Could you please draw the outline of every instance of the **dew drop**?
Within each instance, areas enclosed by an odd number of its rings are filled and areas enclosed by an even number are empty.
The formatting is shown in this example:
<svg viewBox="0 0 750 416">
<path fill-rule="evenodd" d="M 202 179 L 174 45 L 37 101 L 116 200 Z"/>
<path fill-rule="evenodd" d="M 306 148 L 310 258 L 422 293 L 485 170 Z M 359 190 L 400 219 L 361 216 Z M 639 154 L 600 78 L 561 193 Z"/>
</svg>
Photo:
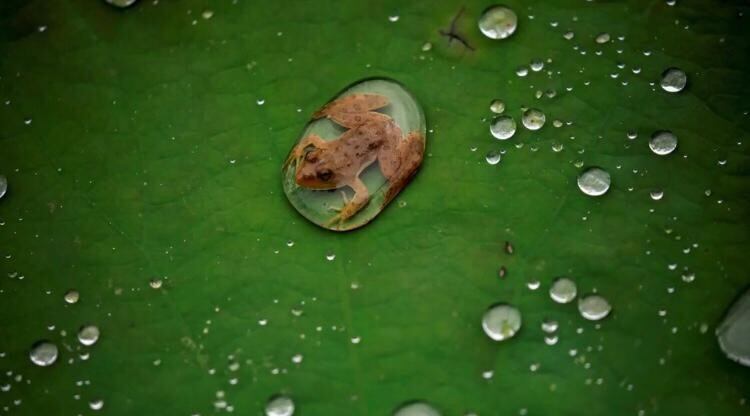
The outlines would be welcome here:
<svg viewBox="0 0 750 416">
<path fill-rule="evenodd" d="M 677 93 L 683 90 L 687 83 L 687 76 L 685 72 L 678 68 L 671 67 L 667 69 L 662 73 L 661 78 L 660 85 L 663 90 L 667 92 L 673 93 Z"/>
<path fill-rule="evenodd" d="M 581 316 L 588 320 L 597 321 L 607 317 L 611 311 L 612 307 L 606 299 L 598 295 L 588 295 L 579 300 L 578 307 Z"/>
<path fill-rule="evenodd" d="M 609 33 L 604 32 L 599 34 L 598 34 L 595 39 L 596 43 L 600 44 L 604 44 L 609 42 L 611 38 Z"/>
<path fill-rule="evenodd" d="M 414 401 L 407 403 L 403 404 L 394 411 L 393 416 L 441 416 L 440 412 L 431 405 L 425 402 L 419 401 Z"/>
<path fill-rule="evenodd" d="M 328 252 L 325 257 L 327 261 L 333 261 L 336 257 L 335 253 L 331 252 Z"/>
<path fill-rule="evenodd" d="M 514 11 L 504 6 L 496 5 L 488 8 L 483 12 L 478 21 L 478 25 L 482 33 L 487 37 L 491 39 L 504 39 L 509 37 L 514 33 L 517 28 L 517 17 Z"/>
<path fill-rule="evenodd" d="M 485 158 L 487 163 L 491 165 L 497 165 L 501 160 L 501 152 L 497 150 L 491 150 L 486 154 Z"/>
<path fill-rule="evenodd" d="M 99 399 L 98 400 L 94 400 L 89 402 L 89 405 L 90 409 L 95 410 L 97 411 L 102 409 L 104 404 L 103 400 Z"/>
<path fill-rule="evenodd" d="M 497 139 L 502 140 L 506 140 L 510 138 L 515 134 L 516 130 L 516 124 L 515 120 L 511 117 L 507 115 L 502 115 L 495 118 L 492 122 L 490 126 L 490 131 L 493 136 Z"/>
<path fill-rule="evenodd" d="M 550 297 L 556 302 L 563 304 L 568 303 L 575 299 L 577 292 L 577 287 L 574 281 L 568 278 L 561 277 L 554 280 L 549 290 Z"/>
<path fill-rule="evenodd" d="M 528 75 L 528 68 L 524 66 L 522 66 L 516 69 L 516 75 L 520 77 L 524 77 Z"/>
<path fill-rule="evenodd" d="M 70 304 L 74 304 L 78 302 L 80 296 L 78 291 L 72 289 L 67 291 L 64 295 L 64 299 L 66 303 Z"/>
<path fill-rule="evenodd" d="M 490 110 L 494 113 L 499 114 L 503 113 L 505 109 L 505 104 L 502 100 L 498 99 L 496 99 L 491 102 L 490 106 Z"/>
<path fill-rule="evenodd" d="M 81 344 L 86 346 L 90 346 L 94 344 L 98 341 L 100 334 L 98 327 L 93 325 L 85 325 L 80 328 L 77 335 L 78 339 Z"/>
<path fill-rule="evenodd" d="M 676 136 L 670 131 L 658 131 L 653 134 L 649 142 L 649 146 L 653 153 L 660 155 L 667 155 L 673 152 L 677 148 L 678 140 Z"/>
<path fill-rule="evenodd" d="M 157 278 L 152 278 L 149 282 L 149 286 L 153 289 L 159 289 L 162 287 L 163 283 L 163 282 L 161 279 Z"/>
<path fill-rule="evenodd" d="M 548 319 L 547 319 L 542 322 L 541 327 L 544 332 L 550 334 L 556 332 L 559 326 L 558 322 L 554 320 Z"/>
<path fill-rule="evenodd" d="M 2 199 L 5 195 L 7 191 L 8 184 L 7 179 L 4 175 L 0 175 L 0 199 Z"/>
<path fill-rule="evenodd" d="M 432 43 L 430 42 L 426 42 L 422 45 L 421 50 L 425 52 L 432 50 Z"/>
<path fill-rule="evenodd" d="M 604 194 L 609 190 L 611 182 L 610 174 L 606 171 L 597 167 L 591 167 L 582 172 L 577 179 L 577 183 L 580 190 L 585 194 L 591 196 L 600 196 Z"/>
<path fill-rule="evenodd" d="M 664 194 L 663 191 L 659 190 L 653 190 L 655 191 L 651 191 L 650 194 L 651 199 L 657 201 L 662 199 Z"/>
<path fill-rule="evenodd" d="M 398 21 L 400 17 L 397 15 L 392 15 L 388 17 L 388 20 L 391 22 L 396 22 Z"/>
<path fill-rule="evenodd" d="M 536 59 L 531 62 L 530 67 L 532 71 L 537 72 L 541 71 L 544 67 L 544 61 L 540 59 Z"/>
<path fill-rule="evenodd" d="M 545 114 L 541 111 L 534 108 L 530 108 L 523 112 L 522 120 L 522 124 L 529 130 L 535 131 L 541 129 L 545 123 L 546 119 Z"/>
<path fill-rule="evenodd" d="M 546 345 L 551 346 L 555 345 L 557 344 L 559 339 L 557 335 L 548 335 L 544 337 L 544 341 Z"/>
<path fill-rule="evenodd" d="M 125 8 L 129 7 L 134 4 L 137 0 L 105 0 L 107 3 L 113 6 L 120 8 Z"/>
<path fill-rule="evenodd" d="M 502 341 L 511 338 L 517 333 L 521 326 L 522 322 L 521 314 L 519 310 L 513 306 L 501 303 L 492 306 L 486 311 L 482 319 L 482 326 L 487 336 L 496 341 Z"/>
<path fill-rule="evenodd" d="M 293 400 L 286 396 L 281 395 L 277 395 L 270 398 L 266 405 L 265 410 L 266 416 L 292 416 L 295 410 L 295 406 Z"/>
<path fill-rule="evenodd" d="M 38 366 L 44 367 L 52 365 L 58 359 L 58 349 L 56 345 L 46 340 L 42 340 L 33 344 L 29 353 L 29 356 L 32 363 Z"/>
<path fill-rule="evenodd" d="M 564 33 L 563 36 L 566 40 L 571 40 L 573 39 L 575 35 L 573 31 L 568 31 Z"/>
</svg>

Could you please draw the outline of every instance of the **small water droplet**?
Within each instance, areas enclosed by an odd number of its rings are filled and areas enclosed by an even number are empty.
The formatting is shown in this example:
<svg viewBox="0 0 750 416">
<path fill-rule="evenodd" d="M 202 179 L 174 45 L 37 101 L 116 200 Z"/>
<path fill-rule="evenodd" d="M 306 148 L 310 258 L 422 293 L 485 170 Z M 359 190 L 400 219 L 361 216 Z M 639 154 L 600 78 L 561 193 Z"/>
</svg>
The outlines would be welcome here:
<svg viewBox="0 0 750 416">
<path fill-rule="evenodd" d="M 97 411 L 102 409 L 104 404 L 103 400 L 99 399 L 98 400 L 94 400 L 89 402 L 89 405 L 90 409 Z"/>
<path fill-rule="evenodd" d="M 2 199 L 5 195 L 7 191 L 8 185 L 7 179 L 4 175 L 0 175 L 0 199 Z"/>
<path fill-rule="evenodd" d="M 501 152 L 497 150 L 491 150 L 486 154 L 485 158 L 487 163 L 491 165 L 497 165 L 501 160 Z"/>
<path fill-rule="evenodd" d="M 421 50 L 425 52 L 430 51 L 432 48 L 432 43 L 430 42 L 425 42 L 422 46 Z"/>
<path fill-rule="evenodd" d="M 516 75 L 520 77 L 524 77 L 528 75 L 528 68 L 524 66 L 522 66 L 516 69 Z"/>
<path fill-rule="evenodd" d="M 295 241 L 289 240 L 288 240 L 286 244 L 289 247 L 293 247 L 295 243 L 293 242 Z"/>
<path fill-rule="evenodd" d="M 85 325 L 80 328 L 77 335 L 78 339 L 81 344 L 86 346 L 90 346 L 94 344 L 98 341 L 100 334 L 98 327 L 93 325 Z"/>
<path fill-rule="evenodd" d="M 555 345 L 557 344 L 559 339 L 557 335 L 548 335 L 544 337 L 544 341 L 546 345 L 551 346 Z"/>
<path fill-rule="evenodd" d="M 506 7 L 497 5 L 485 9 L 478 21 L 478 25 L 482 33 L 487 37 L 491 39 L 505 39 L 511 36 L 517 28 L 517 17 L 514 11 Z"/>
<path fill-rule="evenodd" d="M 588 295 L 579 300 L 578 307 L 581 316 L 588 320 L 598 321 L 608 316 L 612 308 L 608 301 L 604 297 L 597 295 Z"/>
<path fill-rule="evenodd" d="M 515 134 L 516 130 L 516 124 L 515 120 L 511 117 L 507 115 L 502 115 L 495 118 L 492 122 L 490 126 L 490 131 L 493 136 L 497 139 L 502 140 L 506 140 L 510 138 Z"/>
<path fill-rule="evenodd" d="M 214 14 L 213 10 L 207 9 L 203 11 L 201 15 L 204 20 L 207 20 L 212 18 Z"/>
<path fill-rule="evenodd" d="M 505 109 L 505 104 L 502 100 L 498 99 L 496 99 L 491 102 L 490 106 L 490 110 L 494 113 L 499 114 L 503 113 Z"/>
<path fill-rule="evenodd" d="M 137 0 L 105 0 L 107 3 L 113 6 L 120 8 L 125 8 L 129 7 L 134 4 Z"/>
<path fill-rule="evenodd" d="M 78 291 L 72 289 L 67 291 L 64 295 L 64 299 L 66 303 L 70 304 L 74 304 L 78 302 L 80 296 Z"/>
<path fill-rule="evenodd" d="M 431 405 L 425 402 L 419 401 L 413 401 L 404 404 L 400 406 L 394 411 L 393 416 L 439 416 L 442 414 Z"/>
<path fill-rule="evenodd" d="M 335 253 L 331 252 L 328 252 L 325 257 L 327 261 L 333 261 L 336 257 Z"/>
<path fill-rule="evenodd" d="M 677 93 L 683 90 L 687 83 L 687 76 L 685 72 L 678 68 L 671 67 L 667 69 L 662 73 L 661 78 L 660 85 L 663 90 L 667 92 L 673 93 Z"/>
<path fill-rule="evenodd" d="M 578 177 L 577 182 L 579 189 L 585 194 L 591 196 L 600 196 L 606 193 L 610 189 L 611 179 L 609 173 L 601 168 L 595 167 L 591 167 L 582 172 L 580 176 Z"/>
<path fill-rule="evenodd" d="M 549 319 L 547 319 L 542 322 L 541 327 L 544 332 L 548 334 L 551 334 L 557 331 L 559 325 L 557 321 Z"/>
<path fill-rule="evenodd" d="M 292 357 L 292 362 L 296 364 L 300 364 L 303 360 L 303 355 L 301 354 L 297 354 Z"/>
<path fill-rule="evenodd" d="M 563 36 L 566 40 L 571 40 L 573 39 L 575 35 L 573 31 L 568 31 L 564 33 Z"/>
<path fill-rule="evenodd" d="M 650 194 L 651 199 L 657 201 L 662 199 L 664 194 L 662 190 L 653 190 L 655 191 L 651 191 Z"/>
<path fill-rule="evenodd" d="M 541 285 L 540 281 L 538 280 L 532 280 L 528 282 L 527 283 L 527 288 L 530 290 L 534 291 L 538 289 Z"/>
<path fill-rule="evenodd" d="M 485 313 L 482 319 L 482 326 L 487 336 L 496 341 L 502 341 L 511 338 L 517 333 L 521 326 L 522 322 L 521 314 L 519 310 L 513 306 L 501 303 L 491 306 Z"/>
<path fill-rule="evenodd" d="M 257 99 L 256 101 L 257 105 L 261 106 L 264 105 L 265 101 L 265 99 Z"/>
<path fill-rule="evenodd" d="M 632 140 L 636 139 L 638 135 L 636 131 L 632 130 L 631 130 L 626 133 L 628 139 Z"/>
<path fill-rule="evenodd" d="M 397 15 L 392 15 L 388 17 L 388 20 L 391 22 L 396 22 L 398 21 L 400 17 Z"/>
<path fill-rule="evenodd" d="M 31 348 L 29 356 L 33 364 L 44 367 L 52 365 L 58 359 L 58 349 L 56 345 L 46 340 L 42 340 L 35 343 Z"/>
<path fill-rule="evenodd" d="M 153 289 L 159 289 L 162 287 L 163 283 L 163 281 L 159 278 L 152 278 L 149 282 L 149 286 Z"/>
<path fill-rule="evenodd" d="M 266 405 L 265 410 L 266 416 L 293 416 L 295 409 L 295 405 L 292 399 L 286 396 L 281 395 L 277 395 L 270 398 Z"/>
<path fill-rule="evenodd" d="M 596 43 L 600 44 L 604 44 L 610 41 L 611 38 L 609 33 L 604 32 L 599 34 L 598 34 L 595 39 Z"/>
<path fill-rule="evenodd" d="M 531 61 L 530 67 L 532 71 L 537 72 L 541 71 L 544 67 L 544 61 L 540 59 L 536 59 Z"/>
<path fill-rule="evenodd" d="M 678 144 L 678 140 L 676 136 L 670 131 L 663 130 L 665 131 L 658 131 L 653 134 L 649 142 L 649 146 L 653 153 L 660 155 L 667 155 L 671 153 L 676 149 Z"/>
<path fill-rule="evenodd" d="M 577 287 L 574 281 L 568 278 L 561 277 L 554 280 L 550 287 L 549 292 L 550 296 L 555 302 L 563 304 L 568 303 L 575 299 L 577 292 Z"/>
</svg>

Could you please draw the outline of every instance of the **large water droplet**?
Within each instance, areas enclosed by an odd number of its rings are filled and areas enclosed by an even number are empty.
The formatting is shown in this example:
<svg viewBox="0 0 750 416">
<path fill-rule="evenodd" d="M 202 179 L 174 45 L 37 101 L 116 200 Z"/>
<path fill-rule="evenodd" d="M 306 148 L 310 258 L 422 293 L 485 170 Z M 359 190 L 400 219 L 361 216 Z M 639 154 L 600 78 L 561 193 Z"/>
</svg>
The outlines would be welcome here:
<svg viewBox="0 0 750 416">
<path fill-rule="evenodd" d="M 439 416 L 441 415 L 439 411 L 429 404 L 421 401 L 411 402 L 404 404 L 394 411 L 393 416 Z"/>
<path fill-rule="evenodd" d="M 478 25 L 482 33 L 489 38 L 494 39 L 503 39 L 507 38 L 513 34 L 517 27 L 517 16 L 511 9 L 499 5 L 495 5 L 486 9 L 479 18 Z"/>
<path fill-rule="evenodd" d="M 6 193 L 8 184 L 7 179 L 4 175 L 0 175 L 0 199 L 2 199 Z"/>
<path fill-rule="evenodd" d="M 667 155 L 671 153 L 676 149 L 678 142 L 677 137 L 670 131 L 658 131 L 653 134 L 649 142 L 649 146 L 653 153 L 660 155 Z"/>
<path fill-rule="evenodd" d="M 30 351 L 29 356 L 33 364 L 44 367 L 52 365 L 56 360 L 58 356 L 58 349 L 56 345 L 46 340 L 42 340 L 34 344 Z"/>
<path fill-rule="evenodd" d="M 575 282 L 568 278 L 560 277 L 553 282 L 549 290 L 550 297 L 556 302 L 562 304 L 571 302 L 577 296 L 577 287 Z"/>
<path fill-rule="evenodd" d="M 609 173 L 601 168 L 595 167 L 591 167 L 582 172 L 580 176 L 578 177 L 577 182 L 579 189 L 585 194 L 591 196 L 600 196 L 606 193 L 610 189 L 611 179 Z"/>
<path fill-rule="evenodd" d="M 611 38 L 609 33 L 604 32 L 597 35 L 595 39 L 596 43 L 601 44 L 603 44 L 609 42 Z"/>
<path fill-rule="evenodd" d="M 743 296 L 732 305 L 721 323 L 716 330 L 716 335 L 721 349 L 729 358 L 736 361 L 745 366 L 750 366 L 750 291 L 747 291 Z"/>
<path fill-rule="evenodd" d="M 580 314 L 586 319 L 595 321 L 600 320 L 608 316 L 612 308 L 608 301 L 600 295 L 588 295 L 579 300 L 578 307 Z"/>
<path fill-rule="evenodd" d="M 295 407 L 294 403 L 292 399 L 286 396 L 281 395 L 277 395 L 270 398 L 265 408 L 265 412 L 266 416 L 292 416 L 294 413 Z"/>
<path fill-rule="evenodd" d="M 683 90 L 687 83 L 687 76 L 685 72 L 678 68 L 671 67 L 667 69 L 662 73 L 660 85 L 663 90 L 672 93 L 677 93 Z"/>
<path fill-rule="evenodd" d="M 94 344 L 98 341 L 100 332 L 97 326 L 91 325 L 85 325 L 80 328 L 77 336 L 79 341 L 82 345 L 89 346 Z"/>
<path fill-rule="evenodd" d="M 541 129 L 545 123 L 546 119 L 545 114 L 541 111 L 535 108 L 531 108 L 524 111 L 522 118 L 523 126 L 532 131 Z"/>
<path fill-rule="evenodd" d="M 491 102 L 490 106 L 490 110 L 494 113 L 499 114 L 504 112 L 505 108 L 505 104 L 502 100 L 498 99 L 496 99 Z"/>
<path fill-rule="evenodd" d="M 516 130 L 516 124 L 515 120 L 511 117 L 506 115 L 502 115 L 495 118 L 492 122 L 490 126 L 490 131 L 492 135 L 496 138 L 500 140 L 506 140 L 510 138 L 515 134 Z"/>
<path fill-rule="evenodd" d="M 105 0 L 107 3 L 113 6 L 120 8 L 125 8 L 129 7 L 134 4 L 137 0 Z"/>
<path fill-rule="evenodd" d="M 522 322 L 521 314 L 519 310 L 513 306 L 506 304 L 497 304 L 490 307 L 485 313 L 482 319 L 482 326 L 487 336 L 496 341 L 502 341 L 511 338 L 517 333 L 521 326 Z"/>
</svg>

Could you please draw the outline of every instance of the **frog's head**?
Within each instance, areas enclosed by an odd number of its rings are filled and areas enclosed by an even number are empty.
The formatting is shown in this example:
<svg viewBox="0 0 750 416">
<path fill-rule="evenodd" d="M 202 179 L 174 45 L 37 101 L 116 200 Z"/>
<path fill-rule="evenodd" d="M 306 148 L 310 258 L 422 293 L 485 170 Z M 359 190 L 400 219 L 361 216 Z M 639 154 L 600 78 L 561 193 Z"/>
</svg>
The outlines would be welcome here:
<svg viewBox="0 0 750 416">
<path fill-rule="evenodd" d="M 334 189 L 338 187 L 336 182 L 337 178 L 334 171 L 334 167 L 330 164 L 322 150 L 316 149 L 306 153 L 306 154 L 297 167 L 296 171 L 295 180 L 298 185 L 305 188 L 323 190 Z"/>
</svg>

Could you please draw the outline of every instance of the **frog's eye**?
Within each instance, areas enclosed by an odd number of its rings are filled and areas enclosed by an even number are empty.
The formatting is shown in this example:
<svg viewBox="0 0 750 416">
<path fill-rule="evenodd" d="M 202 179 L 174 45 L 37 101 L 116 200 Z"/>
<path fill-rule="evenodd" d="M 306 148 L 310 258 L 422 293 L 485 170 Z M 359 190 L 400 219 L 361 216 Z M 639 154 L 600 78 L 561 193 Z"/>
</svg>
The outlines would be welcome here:
<svg viewBox="0 0 750 416">
<path fill-rule="evenodd" d="M 314 152 L 308 152 L 305 157 L 305 160 L 310 163 L 315 163 L 318 161 L 318 157 L 316 153 Z"/>
<path fill-rule="evenodd" d="M 333 175 L 332 171 L 329 169 L 325 169 L 317 171 L 316 175 L 319 180 L 326 182 L 330 180 Z"/>
</svg>

